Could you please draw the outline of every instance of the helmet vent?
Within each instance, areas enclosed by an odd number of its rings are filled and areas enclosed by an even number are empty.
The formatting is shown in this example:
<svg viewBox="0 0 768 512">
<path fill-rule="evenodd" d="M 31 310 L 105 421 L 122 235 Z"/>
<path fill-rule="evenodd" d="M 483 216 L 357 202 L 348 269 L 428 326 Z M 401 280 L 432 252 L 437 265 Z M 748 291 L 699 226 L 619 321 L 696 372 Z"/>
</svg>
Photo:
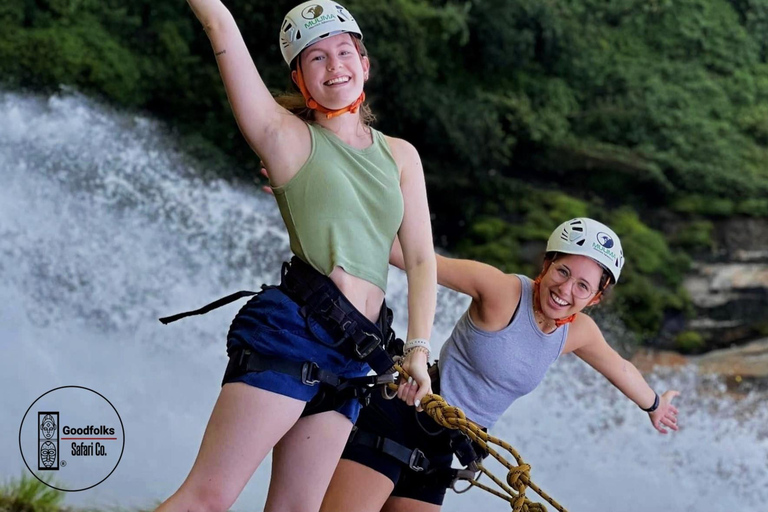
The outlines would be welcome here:
<svg viewBox="0 0 768 512">
<path fill-rule="evenodd" d="M 293 27 L 293 25 L 289 22 L 287 22 L 283 27 L 283 32 L 287 32 L 290 31 Z"/>
<path fill-rule="evenodd" d="M 576 241 L 576 245 L 581 246 L 583 246 L 585 241 L 585 239 L 582 239 L 577 242 Z"/>
<path fill-rule="evenodd" d="M 300 40 L 302 37 L 301 31 L 297 31 L 296 35 L 295 40 Z"/>
</svg>

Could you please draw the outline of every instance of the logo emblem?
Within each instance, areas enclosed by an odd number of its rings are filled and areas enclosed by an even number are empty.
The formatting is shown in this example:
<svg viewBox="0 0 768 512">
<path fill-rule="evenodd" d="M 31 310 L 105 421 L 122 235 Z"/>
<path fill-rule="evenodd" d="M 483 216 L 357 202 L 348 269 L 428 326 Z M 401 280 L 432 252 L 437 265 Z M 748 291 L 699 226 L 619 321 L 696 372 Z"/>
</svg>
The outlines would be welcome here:
<svg viewBox="0 0 768 512">
<path fill-rule="evenodd" d="M 108 399 L 96 391 L 80 386 L 63 386 L 46 392 L 35 400 L 27 410 L 22 419 L 19 431 L 19 447 L 23 461 L 33 476 L 48 486 L 61 491 L 70 492 L 82 491 L 94 487 L 104 481 L 114 472 L 122 457 L 125 441 L 123 424 L 118 412 Z M 50 483 L 50 471 L 57 471 L 63 483 Z"/>
<path fill-rule="evenodd" d="M 607 249 L 614 247 L 614 242 L 611 236 L 603 232 L 599 232 L 596 236 L 597 239 L 600 244 Z"/>
<path fill-rule="evenodd" d="M 308 20 L 313 20 L 317 18 L 323 14 L 323 7 L 317 4 L 313 5 L 309 6 L 302 11 L 302 17 Z"/>
<path fill-rule="evenodd" d="M 46 411 L 38 412 L 39 435 L 38 440 L 38 470 L 42 471 L 53 470 L 59 470 L 58 456 L 59 452 L 59 430 L 58 426 L 59 412 Z"/>
</svg>

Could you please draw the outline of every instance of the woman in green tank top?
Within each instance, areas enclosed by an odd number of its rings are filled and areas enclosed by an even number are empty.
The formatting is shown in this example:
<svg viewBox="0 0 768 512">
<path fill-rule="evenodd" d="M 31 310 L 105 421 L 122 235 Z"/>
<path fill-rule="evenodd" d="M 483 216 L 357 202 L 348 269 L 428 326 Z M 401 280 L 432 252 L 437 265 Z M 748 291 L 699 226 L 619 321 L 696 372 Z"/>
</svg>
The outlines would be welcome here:
<svg viewBox="0 0 768 512">
<path fill-rule="evenodd" d="M 436 267 L 423 172 L 418 152 L 406 141 L 382 135 L 368 126 L 369 113 L 362 92 L 370 67 L 357 22 L 344 7 L 330 0 L 307 1 L 288 12 L 280 31 L 280 46 L 293 80 L 303 95 L 300 104 L 285 108 L 274 99 L 260 77 L 231 13 L 219 0 L 187 0 L 210 39 L 230 103 L 242 134 L 271 171 L 270 180 L 291 238 L 291 248 L 299 258 L 330 279 L 353 306 L 371 322 L 379 316 L 384 296 L 389 252 L 396 234 L 402 243 L 408 282 L 408 340 L 416 349 L 409 352 L 403 363 L 414 381 L 402 385 L 397 393 L 410 404 L 416 403 L 431 390 L 426 361 L 436 301 Z M 273 446 L 272 481 L 265 510 L 318 510 L 352 426 L 349 418 L 333 410 L 301 418 L 305 403 L 289 396 L 234 381 L 223 386 L 204 435 L 201 448 L 191 472 L 179 490 L 161 506 L 159 510 L 227 510 Z"/>
</svg>

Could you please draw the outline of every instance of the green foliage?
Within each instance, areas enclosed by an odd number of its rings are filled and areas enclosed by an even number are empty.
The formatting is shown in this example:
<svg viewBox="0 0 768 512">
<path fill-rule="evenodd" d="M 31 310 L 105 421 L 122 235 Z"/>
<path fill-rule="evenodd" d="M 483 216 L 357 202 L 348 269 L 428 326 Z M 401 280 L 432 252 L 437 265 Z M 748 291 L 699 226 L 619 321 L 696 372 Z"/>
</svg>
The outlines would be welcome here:
<svg viewBox="0 0 768 512">
<path fill-rule="evenodd" d="M 620 237 L 626 259 L 626 263 L 619 283 L 616 288 L 616 308 L 630 329 L 647 338 L 653 337 L 658 333 L 666 311 L 676 311 L 687 312 L 690 307 L 690 299 L 681 285 L 685 273 L 690 267 L 690 259 L 685 253 L 672 251 L 661 233 L 652 229 L 641 221 L 636 212 L 626 209 L 621 209 L 610 214 L 610 224 Z"/>
<path fill-rule="evenodd" d="M 679 228 L 676 233 L 672 235 L 671 242 L 676 246 L 689 250 L 701 250 L 705 249 L 709 250 L 713 249 L 714 245 L 712 234 L 714 227 L 713 222 L 706 220 L 689 221 Z"/>
<path fill-rule="evenodd" d="M 368 90 L 382 129 L 410 140 L 423 152 L 426 170 L 454 183 L 468 175 L 481 180 L 489 168 L 520 177 L 533 166 L 543 179 L 580 174 L 572 183 L 575 192 L 599 190 L 601 182 L 622 186 L 628 196 L 652 195 L 655 201 L 691 193 L 737 200 L 763 197 L 768 190 L 768 66 L 765 59 L 768 36 L 768 0 L 623 0 L 611 2 L 592 0 L 473 0 L 469 1 L 387 0 L 376 1 L 348 0 L 364 31 L 374 67 Z M 10 0 L 0 7 L 0 17 L 8 27 L 0 36 L 0 74 L 8 85 L 51 91 L 66 83 L 125 106 L 148 108 L 212 139 L 251 170 L 257 164 L 234 124 L 205 34 L 185 3 L 169 0 L 38 0 Z M 295 1 L 227 3 L 239 24 L 262 76 L 275 91 L 291 87 L 275 41 L 280 19 Z"/>
<path fill-rule="evenodd" d="M 703 337 L 698 333 L 694 331 L 683 331 L 676 336 L 675 341 L 675 346 L 680 352 L 687 353 L 697 353 L 706 348 L 706 343 Z"/>
<path fill-rule="evenodd" d="M 0 486 L 0 511 L 5 512 L 57 512 L 61 509 L 64 498 L 64 493 L 49 487 L 34 477 L 24 473 L 19 480 L 13 479 Z"/>
<path fill-rule="evenodd" d="M 536 188 L 519 182 L 497 178 L 492 180 L 493 192 L 484 192 L 483 197 L 490 200 L 479 211 L 475 222 L 471 223 L 455 249 L 462 257 L 480 260 L 509 272 L 518 272 L 533 276 L 538 274 L 547 239 L 556 226 L 570 218 L 589 216 L 609 224 L 621 238 L 626 261 L 619 284 L 615 288 L 613 303 L 615 309 L 628 327 L 643 338 L 648 339 L 657 336 L 666 312 L 676 311 L 688 314 L 691 308 L 690 299 L 681 285 L 683 277 L 690 266 L 690 258 L 684 253 L 670 248 L 663 234 L 643 223 L 635 211 L 626 207 L 608 211 L 561 192 Z M 697 226 L 697 230 L 705 230 L 705 225 Z"/>
<path fill-rule="evenodd" d="M 347 0 L 362 28 L 373 66 L 367 92 L 382 131 L 410 140 L 420 151 L 427 177 L 436 233 L 449 248 L 508 270 L 536 271 L 531 253 L 558 223 L 573 216 L 590 215 L 607 220 L 622 236 L 628 251 L 626 276 L 617 290 L 616 306 L 631 327 L 649 337 L 669 310 L 687 310 L 689 301 L 678 288 L 689 259 L 669 246 L 698 250 L 711 246 L 709 219 L 739 215 L 768 217 L 768 9 L 768 0 L 431 0 Z M 50 92 L 65 84 L 122 106 L 147 110 L 174 121 L 186 140 L 208 140 L 239 163 L 244 172 L 255 174 L 258 162 L 235 125 L 207 37 L 186 3 L 174 0 L 6 0 L 0 7 L 0 76 L 4 85 Z M 299 0 L 225 2 L 237 21 L 261 76 L 276 93 L 293 87 L 276 41 L 281 18 Z M 668 240 L 646 223 L 648 212 L 668 206 L 693 223 Z"/>
</svg>

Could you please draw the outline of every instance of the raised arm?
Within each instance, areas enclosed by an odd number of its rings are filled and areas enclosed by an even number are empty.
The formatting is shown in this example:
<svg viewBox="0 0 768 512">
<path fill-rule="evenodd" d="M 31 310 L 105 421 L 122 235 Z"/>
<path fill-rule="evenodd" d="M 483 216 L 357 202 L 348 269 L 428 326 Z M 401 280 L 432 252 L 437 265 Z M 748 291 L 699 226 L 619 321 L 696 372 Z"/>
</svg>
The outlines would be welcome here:
<svg viewBox="0 0 768 512">
<path fill-rule="evenodd" d="M 233 16 L 220 0 L 188 0 L 189 5 L 204 28 L 211 42 L 228 98 L 238 125 L 246 140 L 270 168 L 270 177 L 274 185 L 285 184 L 310 155 L 310 138 L 308 130 L 302 121 L 277 104 L 258 73 Z"/>
<path fill-rule="evenodd" d="M 580 314 L 572 325 L 563 353 L 572 352 L 604 376 L 626 396 L 641 408 L 647 409 L 654 405 L 656 394 L 633 364 L 621 357 L 606 341 L 596 323 L 588 315 Z M 671 389 L 659 396 L 659 404 L 656 410 L 648 413 L 652 424 L 662 435 L 667 433 L 665 426 L 677 432 L 677 408 L 671 404 L 672 399 L 680 393 Z"/>
</svg>

